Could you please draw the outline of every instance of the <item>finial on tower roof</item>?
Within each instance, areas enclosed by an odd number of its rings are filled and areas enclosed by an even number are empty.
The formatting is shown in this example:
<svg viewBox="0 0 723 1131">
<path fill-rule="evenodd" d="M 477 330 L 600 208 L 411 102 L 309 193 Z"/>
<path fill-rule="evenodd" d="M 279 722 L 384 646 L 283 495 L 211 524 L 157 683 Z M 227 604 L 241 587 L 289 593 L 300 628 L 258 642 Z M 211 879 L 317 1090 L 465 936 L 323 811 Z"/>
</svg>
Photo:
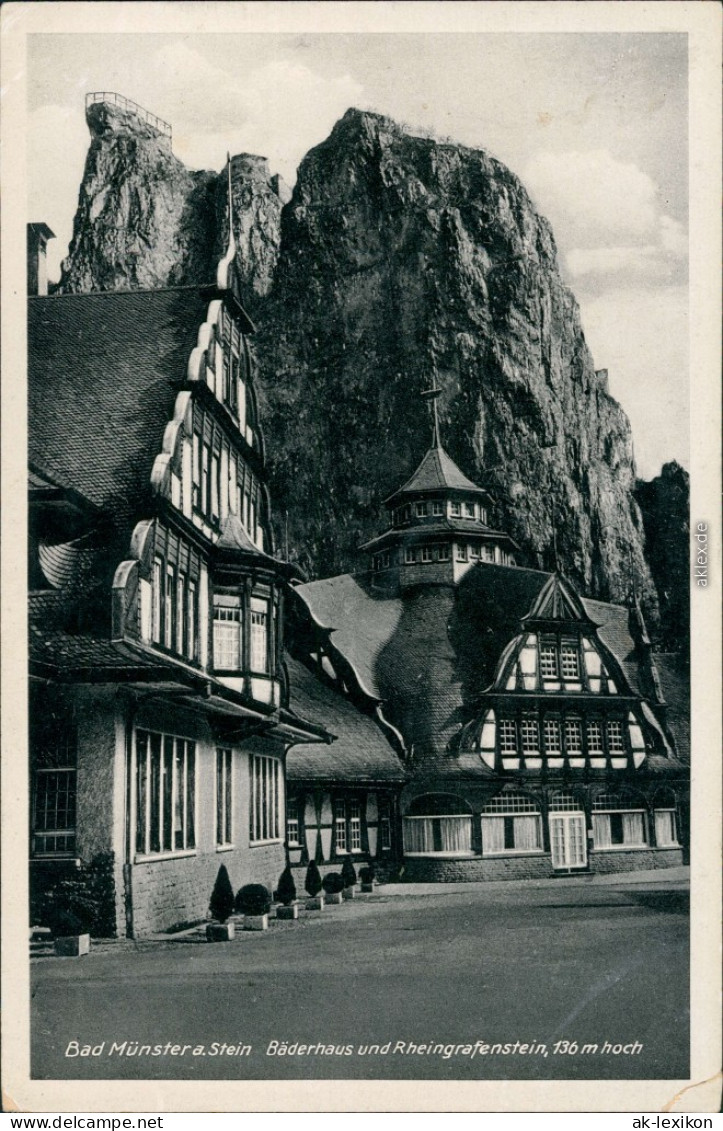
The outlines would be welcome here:
<svg viewBox="0 0 723 1131">
<path fill-rule="evenodd" d="M 228 241 L 226 253 L 219 263 L 217 271 L 217 285 L 219 290 L 229 290 L 229 270 L 236 253 L 236 248 L 233 230 L 233 209 L 231 175 L 231 155 L 227 153 L 227 181 L 228 203 Z"/>
<path fill-rule="evenodd" d="M 431 402 L 433 422 L 433 429 L 432 448 L 440 448 L 437 400 L 441 395 L 442 389 L 434 387 L 433 388 L 422 391 L 421 396 L 422 398 Z"/>
</svg>

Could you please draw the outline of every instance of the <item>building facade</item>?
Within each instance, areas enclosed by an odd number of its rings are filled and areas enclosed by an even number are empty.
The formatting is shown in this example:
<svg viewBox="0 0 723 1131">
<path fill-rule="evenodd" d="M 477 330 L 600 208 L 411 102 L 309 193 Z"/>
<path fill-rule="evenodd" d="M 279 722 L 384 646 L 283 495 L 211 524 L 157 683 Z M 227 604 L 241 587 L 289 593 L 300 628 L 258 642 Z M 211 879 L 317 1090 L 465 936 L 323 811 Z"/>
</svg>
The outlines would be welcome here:
<svg viewBox="0 0 723 1131">
<path fill-rule="evenodd" d="M 292 569 L 274 556 L 262 438 L 257 417 L 249 342 L 253 328 L 241 302 L 230 221 L 229 246 L 211 285 L 153 291 L 33 296 L 29 300 L 30 470 L 30 863 L 33 918 L 40 921 L 50 899 L 63 897 L 95 933 L 141 935 L 204 919 L 219 866 L 226 865 L 234 890 L 252 880 L 274 888 L 285 863 L 286 753 L 299 742 L 325 746 L 333 737 L 321 723 L 309 723 L 292 710 L 283 639 L 284 609 Z M 29 247 L 42 256 L 49 230 L 36 225 L 29 239 Z M 43 280 L 42 264 L 29 277 Z"/>
<path fill-rule="evenodd" d="M 519 550 L 510 537 L 488 525 L 490 498 L 458 469 L 439 443 L 436 419 L 432 445 L 411 479 L 385 503 L 392 519 L 384 533 L 361 548 L 370 556 L 368 571 L 297 585 L 294 591 L 306 614 L 308 652 L 320 655 L 357 695 L 367 695 L 398 738 L 407 777 L 399 793 L 400 870 L 406 880 L 515 879 L 585 871 L 605 872 L 673 866 L 686 859 L 688 836 L 688 740 L 686 672 L 679 657 L 654 655 L 637 600 L 627 608 L 580 597 L 567 578 L 519 566 Z"/>
</svg>

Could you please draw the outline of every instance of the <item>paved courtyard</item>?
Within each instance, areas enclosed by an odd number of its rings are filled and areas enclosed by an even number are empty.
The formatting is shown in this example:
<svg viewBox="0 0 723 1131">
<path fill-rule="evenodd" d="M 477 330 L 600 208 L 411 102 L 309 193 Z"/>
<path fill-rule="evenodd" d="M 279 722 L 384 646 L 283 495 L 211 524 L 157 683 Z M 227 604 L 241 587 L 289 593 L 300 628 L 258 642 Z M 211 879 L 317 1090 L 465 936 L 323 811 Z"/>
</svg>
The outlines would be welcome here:
<svg viewBox="0 0 723 1131">
<path fill-rule="evenodd" d="M 570 1079 L 683 1078 L 688 1077 L 688 919 L 687 870 L 674 869 L 624 877 L 582 877 L 541 882 L 445 885 L 389 885 L 341 906 L 303 915 L 297 923 L 273 923 L 267 933 L 238 932 L 233 943 L 206 945 L 201 930 L 163 939 L 101 943 L 84 959 L 41 958 L 32 963 L 32 1073 L 36 1078 L 231 1079 L 287 1078 L 452 1079 Z"/>
</svg>

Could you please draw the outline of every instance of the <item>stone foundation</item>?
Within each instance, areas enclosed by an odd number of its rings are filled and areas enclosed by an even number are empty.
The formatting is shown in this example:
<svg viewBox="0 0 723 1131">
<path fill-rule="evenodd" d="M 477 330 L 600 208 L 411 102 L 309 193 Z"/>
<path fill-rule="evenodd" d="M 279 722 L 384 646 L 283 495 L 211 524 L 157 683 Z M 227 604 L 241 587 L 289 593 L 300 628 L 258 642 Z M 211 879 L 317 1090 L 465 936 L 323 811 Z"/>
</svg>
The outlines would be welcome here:
<svg viewBox="0 0 723 1131">
<path fill-rule="evenodd" d="M 404 860 L 400 878 L 403 883 L 434 882 L 444 883 L 533 879 L 545 879 L 569 874 L 554 871 L 548 854 L 537 853 L 526 855 L 511 855 L 507 857 L 471 857 L 459 858 L 411 857 Z M 582 873 L 604 874 L 659 869 L 678 866 L 684 863 L 682 848 L 651 849 L 591 852 L 587 867 Z"/>
</svg>

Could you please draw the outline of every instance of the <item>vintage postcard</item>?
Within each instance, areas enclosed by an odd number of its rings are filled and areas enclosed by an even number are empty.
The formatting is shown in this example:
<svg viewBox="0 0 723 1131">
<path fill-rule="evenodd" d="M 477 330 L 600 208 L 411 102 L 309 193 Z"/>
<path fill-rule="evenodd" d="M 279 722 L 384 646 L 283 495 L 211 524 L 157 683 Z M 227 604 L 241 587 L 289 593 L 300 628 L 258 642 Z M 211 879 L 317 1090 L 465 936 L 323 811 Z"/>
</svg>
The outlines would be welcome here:
<svg viewBox="0 0 723 1131">
<path fill-rule="evenodd" d="M 720 369 L 719 330 L 720 6 L 709 3 L 5 4 L 2 14 L 3 558 L 4 1111 L 718 1111 L 720 1096 Z"/>
</svg>

